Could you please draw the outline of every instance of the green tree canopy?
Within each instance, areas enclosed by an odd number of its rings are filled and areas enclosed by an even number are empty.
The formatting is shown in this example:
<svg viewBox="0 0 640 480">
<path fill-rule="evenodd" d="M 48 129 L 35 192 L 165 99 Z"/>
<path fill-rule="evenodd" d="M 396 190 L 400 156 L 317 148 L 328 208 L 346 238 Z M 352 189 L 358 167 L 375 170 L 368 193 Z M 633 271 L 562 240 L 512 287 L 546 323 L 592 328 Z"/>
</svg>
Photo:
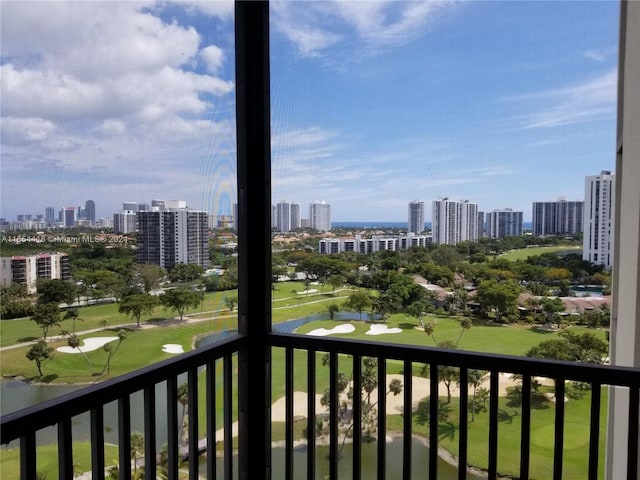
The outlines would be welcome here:
<svg viewBox="0 0 640 480">
<path fill-rule="evenodd" d="M 55 303 L 49 303 L 45 304 L 40 304 L 36 306 L 34 313 L 31 319 L 42 329 L 44 341 L 45 340 L 51 327 L 60 325 L 60 311 L 58 305 Z"/>
<path fill-rule="evenodd" d="M 187 264 L 179 263 L 169 272 L 168 276 L 170 281 L 183 283 L 188 282 L 195 280 L 199 278 L 203 275 L 204 271 L 203 267 L 199 265 L 195 264 Z"/>
<path fill-rule="evenodd" d="M 42 363 L 46 360 L 52 357 L 53 348 L 49 347 L 45 340 L 40 340 L 31 347 L 26 354 L 26 358 L 31 361 L 35 361 L 38 371 L 40 377 L 43 377 Z"/>
<path fill-rule="evenodd" d="M 159 304 L 157 297 L 151 295 L 147 293 L 142 294 L 135 294 L 124 297 L 120 302 L 118 312 L 130 316 L 136 320 L 137 327 L 140 328 L 140 319 L 143 314 L 151 314 L 155 308 Z"/>
<path fill-rule="evenodd" d="M 517 300 L 520 292 L 520 288 L 515 282 L 497 282 L 493 280 L 485 280 L 478 286 L 476 297 L 482 308 L 487 312 L 494 308 L 496 312 L 496 321 L 499 321 L 503 314 L 515 311 L 517 304 Z"/>
<path fill-rule="evenodd" d="M 190 307 L 196 308 L 199 305 L 201 296 L 199 292 L 184 288 L 177 288 L 168 290 L 160 296 L 160 303 L 166 308 L 176 311 L 179 314 L 181 322 L 183 319 L 183 315 L 186 309 Z"/>
<path fill-rule="evenodd" d="M 75 284 L 69 281 L 60 279 L 37 279 L 37 289 L 39 296 L 38 303 L 43 304 L 53 303 L 57 304 L 61 303 L 72 304 L 75 299 L 76 288 Z"/>
<path fill-rule="evenodd" d="M 362 320 L 362 312 L 368 308 L 372 305 L 372 299 L 366 292 L 362 291 L 358 291 L 349 295 L 346 305 L 347 307 L 359 312 L 360 320 Z"/>
</svg>

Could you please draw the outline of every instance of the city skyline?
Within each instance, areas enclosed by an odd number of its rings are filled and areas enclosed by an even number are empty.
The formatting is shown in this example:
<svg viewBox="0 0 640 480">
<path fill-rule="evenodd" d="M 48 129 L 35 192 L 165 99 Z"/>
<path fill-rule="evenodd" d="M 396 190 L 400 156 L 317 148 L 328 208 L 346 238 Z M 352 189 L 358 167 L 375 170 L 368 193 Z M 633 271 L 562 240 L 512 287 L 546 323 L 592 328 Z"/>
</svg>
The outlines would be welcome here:
<svg viewBox="0 0 640 480">
<path fill-rule="evenodd" d="M 331 203 L 334 221 L 403 221 L 411 198 L 430 200 L 441 197 L 473 199 L 485 212 L 508 207 L 531 215 L 531 202 L 583 198 L 585 176 L 612 169 L 615 156 L 615 104 L 618 4 L 609 2 L 386 2 L 363 3 L 275 2 L 271 6 L 273 199 L 294 198 L 302 205 L 324 197 Z M 53 3 L 3 2 L 1 56 L 2 166 L 0 218 L 14 218 L 19 214 L 43 214 L 46 206 L 83 205 L 88 197 L 95 201 L 97 219 L 116 213 L 123 198 L 185 198 L 192 208 L 229 215 L 236 200 L 232 4 L 219 2 L 105 3 Z"/>
</svg>

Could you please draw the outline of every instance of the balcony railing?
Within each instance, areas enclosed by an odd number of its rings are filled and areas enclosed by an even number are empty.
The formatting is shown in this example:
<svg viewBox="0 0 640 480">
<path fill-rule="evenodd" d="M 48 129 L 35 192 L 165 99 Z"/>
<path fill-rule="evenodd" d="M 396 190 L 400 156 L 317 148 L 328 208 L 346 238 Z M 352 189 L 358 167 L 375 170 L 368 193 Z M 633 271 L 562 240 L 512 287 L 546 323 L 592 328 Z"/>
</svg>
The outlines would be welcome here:
<svg viewBox="0 0 640 480">
<path fill-rule="evenodd" d="M 353 432 L 361 432 L 362 358 L 369 357 L 377 360 L 377 384 L 386 385 L 386 366 L 389 360 L 402 365 L 402 412 L 411 412 L 416 399 L 412 392 L 413 367 L 426 365 L 430 384 L 428 407 L 430 419 L 438 419 L 438 399 L 444 394 L 438 379 L 438 369 L 447 366 L 459 367 L 459 424 L 457 454 L 458 478 L 467 478 L 469 375 L 471 369 L 486 371 L 490 382 L 486 469 L 489 479 L 498 477 L 499 425 L 499 374 L 504 373 L 521 375 L 520 454 L 520 479 L 536 478 L 535 472 L 530 471 L 532 386 L 536 376 L 555 380 L 555 398 L 565 398 L 565 382 L 574 381 L 586 383 L 591 393 L 589 428 L 588 479 L 598 479 L 601 432 L 601 393 L 609 387 L 627 388 L 630 398 L 628 412 L 618 412 L 628 417 L 628 451 L 627 478 L 637 479 L 640 370 L 486 354 L 452 350 L 286 334 L 269 334 L 269 350 L 284 349 L 284 365 L 272 365 L 265 372 L 284 371 L 285 412 L 283 479 L 316 478 L 316 421 L 319 414 L 325 416 L 328 424 L 329 451 L 328 466 L 330 478 L 338 478 L 339 449 L 345 433 L 339 429 L 338 372 L 346 366 L 353 372 Z M 233 424 L 240 402 L 234 391 L 234 370 L 244 366 L 233 357 L 248 346 L 247 337 L 237 336 L 218 344 L 200 349 L 123 376 L 3 417 L 1 425 L 1 443 L 20 440 L 21 479 L 36 478 L 37 431 L 51 425 L 57 425 L 59 479 L 73 478 L 72 419 L 78 415 L 89 412 L 92 479 L 105 479 L 105 439 L 104 406 L 115 401 L 118 406 L 118 469 L 120 478 L 129 479 L 132 475 L 131 438 L 131 394 L 144 392 L 144 478 L 155 478 L 161 448 L 156 442 L 158 428 L 167 430 L 167 459 L 163 467 L 168 478 L 179 479 L 179 470 L 188 468 L 189 478 L 238 478 L 245 466 L 239 463 L 234 473 L 234 457 L 244 445 L 242 438 L 251 435 L 251 427 L 240 424 L 238 448 L 234 447 Z M 307 454 L 305 471 L 294 470 L 294 371 L 300 379 L 301 368 L 307 380 L 306 433 Z M 376 429 L 377 479 L 386 478 L 386 388 L 378 388 Z M 563 478 L 565 403 L 558 400 L 555 404 L 553 451 L 553 478 Z M 439 421 L 428 421 L 429 450 L 420 461 L 430 480 L 438 478 Z M 412 441 L 414 417 L 402 414 L 402 479 L 412 478 Z M 329 401 L 327 411 L 317 411 L 315 400 L 318 375 L 316 360 L 328 354 Z M 188 397 L 188 441 L 184 446 L 180 439 L 178 381 L 186 377 Z M 362 479 L 362 436 L 352 434 L 352 479 Z M 270 424 L 270 406 L 274 400 L 270 394 L 268 399 L 251 399 L 251 403 Z M 270 448 L 247 451 L 251 460 L 271 466 Z M 157 411 L 156 386 L 166 383 L 166 411 Z M 215 433 L 217 425 L 224 425 L 219 449 Z M 222 365 L 222 383 L 216 377 L 216 365 Z M 302 365 L 295 364 L 300 352 L 306 357 Z M 222 467 L 216 467 L 217 452 L 223 457 Z M 205 432 L 198 429 L 204 416 Z M 200 462 L 201 454 L 206 454 L 206 462 Z M 261 478 L 269 478 L 269 467 Z M 155 418 L 166 419 L 160 426 Z M 264 442 L 270 442 L 271 431 Z"/>
</svg>

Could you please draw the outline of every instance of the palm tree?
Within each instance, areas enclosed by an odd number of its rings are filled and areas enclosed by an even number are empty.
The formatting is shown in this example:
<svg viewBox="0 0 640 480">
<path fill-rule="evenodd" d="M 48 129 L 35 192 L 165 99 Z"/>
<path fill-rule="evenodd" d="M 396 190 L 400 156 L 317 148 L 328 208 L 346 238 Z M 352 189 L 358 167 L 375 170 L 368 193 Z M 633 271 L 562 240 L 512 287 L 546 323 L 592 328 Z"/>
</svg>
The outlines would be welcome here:
<svg viewBox="0 0 640 480">
<path fill-rule="evenodd" d="M 144 436 L 139 432 L 131 432 L 131 450 L 130 454 L 132 459 L 134 463 L 134 477 L 135 479 L 137 468 L 137 457 L 143 454 L 144 450 Z"/>
<path fill-rule="evenodd" d="M 471 328 L 472 327 L 472 323 L 471 319 L 467 318 L 462 318 L 460 321 L 461 331 L 458 337 L 455 345 L 457 347 L 461 338 L 465 331 Z"/>
<path fill-rule="evenodd" d="M 182 383 L 178 386 L 177 393 L 177 398 L 182 407 L 181 419 L 180 424 L 180 434 L 182 438 L 184 438 L 185 426 L 185 421 L 187 412 L 188 398 L 189 400 L 188 391 L 188 383 Z M 186 443 L 187 438 L 184 442 Z"/>
<path fill-rule="evenodd" d="M 72 319 L 72 334 L 76 334 L 75 333 L 76 320 L 82 320 L 79 316 L 78 310 L 77 308 L 74 308 L 67 310 L 64 315 L 63 320 L 70 319 Z"/>
<path fill-rule="evenodd" d="M 110 370 L 110 362 L 113 356 L 118 350 L 122 342 L 126 339 L 127 335 L 126 330 L 122 329 L 117 333 L 119 341 L 115 349 L 114 350 L 112 346 L 109 342 L 103 346 L 103 350 L 108 353 L 108 357 L 102 372 L 104 374 L 106 369 L 106 373 L 109 374 Z"/>
<path fill-rule="evenodd" d="M 81 350 L 80 346 L 81 342 L 77 335 L 73 334 L 68 338 L 67 342 L 69 347 L 76 349 L 80 352 L 87 362 L 89 366 L 91 375 L 93 375 L 93 371 L 92 364 L 90 360 L 85 353 Z"/>
<path fill-rule="evenodd" d="M 424 330 L 426 334 L 431 336 L 435 344 L 438 345 L 438 342 L 435 337 L 434 333 L 435 327 L 433 323 L 431 322 L 426 322 L 424 325 Z"/>
<path fill-rule="evenodd" d="M 418 320 L 422 329 L 425 329 L 425 325 L 422 318 L 426 309 L 426 304 L 422 301 L 415 301 L 407 307 L 407 313 Z"/>
</svg>

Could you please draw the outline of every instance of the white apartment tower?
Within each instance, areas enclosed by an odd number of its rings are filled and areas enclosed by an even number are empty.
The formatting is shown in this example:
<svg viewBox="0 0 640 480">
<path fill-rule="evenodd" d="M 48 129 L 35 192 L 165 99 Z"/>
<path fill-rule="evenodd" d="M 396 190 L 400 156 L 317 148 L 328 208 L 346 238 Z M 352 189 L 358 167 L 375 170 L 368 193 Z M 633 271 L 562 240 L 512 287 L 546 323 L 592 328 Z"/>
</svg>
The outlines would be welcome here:
<svg viewBox="0 0 640 480">
<path fill-rule="evenodd" d="M 615 175 L 608 171 L 602 171 L 600 175 L 586 177 L 585 184 L 584 218 L 583 259 L 596 264 L 602 264 L 609 270 L 613 265 L 613 249 L 614 233 L 613 229 L 615 189 Z"/>
<path fill-rule="evenodd" d="M 331 231 L 331 222 L 330 205 L 323 201 L 314 201 L 309 208 L 309 219 L 311 228 L 320 231 Z"/>
<path fill-rule="evenodd" d="M 289 232 L 291 229 L 291 204 L 284 200 L 283 200 L 276 205 L 276 230 L 279 232 Z"/>
<path fill-rule="evenodd" d="M 290 226 L 292 230 L 301 228 L 301 224 L 300 205 L 295 203 L 290 203 Z"/>
<path fill-rule="evenodd" d="M 432 217 L 432 229 L 433 243 L 438 243 L 454 245 L 462 241 L 476 241 L 478 238 L 478 204 L 469 202 L 468 200 L 458 201 L 452 201 L 445 197 L 433 202 Z"/>
<path fill-rule="evenodd" d="M 415 200 L 409 203 L 408 208 L 408 233 L 414 233 L 419 234 L 423 232 L 425 223 L 424 220 L 424 202 L 419 200 Z"/>
</svg>

